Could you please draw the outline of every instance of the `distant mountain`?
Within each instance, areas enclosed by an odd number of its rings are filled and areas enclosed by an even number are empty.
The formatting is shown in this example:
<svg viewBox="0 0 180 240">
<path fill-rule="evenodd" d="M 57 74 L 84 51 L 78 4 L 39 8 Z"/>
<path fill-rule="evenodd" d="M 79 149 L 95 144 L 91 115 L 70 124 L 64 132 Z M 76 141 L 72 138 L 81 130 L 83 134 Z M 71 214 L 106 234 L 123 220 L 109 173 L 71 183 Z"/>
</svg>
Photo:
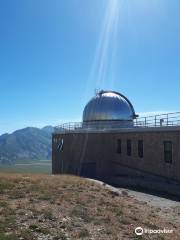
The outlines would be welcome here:
<svg viewBox="0 0 180 240">
<path fill-rule="evenodd" d="M 51 159 L 51 138 L 53 130 L 53 126 L 47 126 L 41 129 L 32 127 L 29 127 L 19 130 L 16 131 L 11 134 L 4 134 L 0 136 L 0 163 L 9 164 L 13 164 L 17 160 L 30 160 Z"/>
<path fill-rule="evenodd" d="M 53 130 L 54 132 L 54 127 L 50 126 L 46 126 L 41 129 L 42 130 L 48 133 L 52 134 Z"/>
</svg>

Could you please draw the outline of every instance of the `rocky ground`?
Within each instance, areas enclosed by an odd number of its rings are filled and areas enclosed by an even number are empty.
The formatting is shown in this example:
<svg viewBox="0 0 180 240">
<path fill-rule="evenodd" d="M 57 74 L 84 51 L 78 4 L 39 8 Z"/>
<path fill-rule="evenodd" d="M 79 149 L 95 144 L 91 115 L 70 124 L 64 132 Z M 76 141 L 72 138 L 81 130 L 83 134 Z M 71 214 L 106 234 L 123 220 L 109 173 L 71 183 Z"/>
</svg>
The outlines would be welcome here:
<svg viewBox="0 0 180 240">
<path fill-rule="evenodd" d="M 97 182 L 71 176 L 65 176 L 14 174 L 0 174 L 0 240 L 36 240 L 79 239 L 116 240 L 120 239 L 124 240 L 133 239 L 167 239 L 180 240 L 180 206 L 177 204 L 166 207 L 160 206 L 147 201 L 147 199 L 133 195 L 133 192 L 123 189 L 116 191 L 112 188 Z M 171 229 L 174 233 L 164 234 L 144 234 L 140 236 L 135 235 L 134 228 L 139 227 L 150 229 Z"/>
</svg>

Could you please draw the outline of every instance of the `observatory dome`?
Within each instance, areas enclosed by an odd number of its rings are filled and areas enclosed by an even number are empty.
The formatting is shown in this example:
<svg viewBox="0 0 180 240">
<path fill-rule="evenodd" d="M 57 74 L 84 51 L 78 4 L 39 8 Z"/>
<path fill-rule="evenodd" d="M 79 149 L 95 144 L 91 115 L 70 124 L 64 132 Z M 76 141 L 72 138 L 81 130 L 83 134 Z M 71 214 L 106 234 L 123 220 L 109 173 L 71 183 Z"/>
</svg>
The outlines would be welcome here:
<svg viewBox="0 0 180 240">
<path fill-rule="evenodd" d="M 91 99 L 87 104 L 84 109 L 83 114 L 83 122 L 105 121 L 133 121 L 137 116 L 131 103 L 125 96 L 117 92 L 111 91 L 101 91 L 96 94 L 96 96 Z"/>
</svg>

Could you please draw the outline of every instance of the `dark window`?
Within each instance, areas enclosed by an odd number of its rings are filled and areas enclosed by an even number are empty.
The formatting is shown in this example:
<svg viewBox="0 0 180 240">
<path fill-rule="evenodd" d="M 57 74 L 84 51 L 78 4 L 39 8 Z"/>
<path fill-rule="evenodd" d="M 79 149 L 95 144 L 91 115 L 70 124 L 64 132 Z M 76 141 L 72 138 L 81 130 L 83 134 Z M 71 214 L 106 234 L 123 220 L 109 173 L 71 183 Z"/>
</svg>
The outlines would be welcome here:
<svg viewBox="0 0 180 240">
<path fill-rule="evenodd" d="M 172 157 L 173 159 L 172 152 L 172 142 L 170 141 L 164 141 L 164 161 L 167 163 L 172 163 Z"/>
<path fill-rule="evenodd" d="M 119 138 L 117 141 L 117 153 L 121 154 L 122 151 L 121 146 L 121 140 Z"/>
<path fill-rule="evenodd" d="M 141 158 L 143 158 L 144 154 L 143 144 L 143 140 L 139 140 L 138 143 L 138 156 Z"/>
<path fill-rule="evenodd" d="M 130 156 L 131 156 L 131 140 L 127 140 L 127 155 Z"/>
</svg>

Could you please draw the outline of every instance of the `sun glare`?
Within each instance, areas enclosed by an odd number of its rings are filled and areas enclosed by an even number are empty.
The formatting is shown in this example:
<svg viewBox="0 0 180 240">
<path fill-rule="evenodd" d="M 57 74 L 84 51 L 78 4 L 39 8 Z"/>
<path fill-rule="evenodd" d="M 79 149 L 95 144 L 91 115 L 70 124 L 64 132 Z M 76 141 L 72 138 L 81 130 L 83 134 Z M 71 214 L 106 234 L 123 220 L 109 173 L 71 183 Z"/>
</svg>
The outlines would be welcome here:
<svg viewBox="0 0 180 240">
<path fill-rule="evenodd" d="M 96 73 L 97 80 L 96 81 L 97 88 L 100 88 L 104 83 L 109 67 L 112 63 L 110 62 L 114 59 L 112 59 L 112 56 L 116 47 L 117 29 L 118 25 L 119 13 L 119 1 L 117 0 L 109 0 L 105 16 L 101 34 L 99 41 L 99 43 L 96 54 L 95 53 L 95 58 L 94 65 L 95 63 L 94 69 L 94 73 Z M 110 46 L 111 44 L 111 48 L 110 50 Z"/>
<path fill-rule="evenodd" d="M 113 65 L 115 52 L 117 47 L 117 38 L 118 26 L 121 1 L 117 0 L 108 0 L 107 3 L 106 10 L 104 14 L 104 18 L 102 22 L 102 27 L 100 30 L 100 34 L 99 39 L 96 50 L 89 79 L 92 81 L 96 78 L 95 84 L 95 88 L 99 89 L 104 87 L 105 81 L 107 81 L 107 76 L 112 65 Z"/>
</svg>

